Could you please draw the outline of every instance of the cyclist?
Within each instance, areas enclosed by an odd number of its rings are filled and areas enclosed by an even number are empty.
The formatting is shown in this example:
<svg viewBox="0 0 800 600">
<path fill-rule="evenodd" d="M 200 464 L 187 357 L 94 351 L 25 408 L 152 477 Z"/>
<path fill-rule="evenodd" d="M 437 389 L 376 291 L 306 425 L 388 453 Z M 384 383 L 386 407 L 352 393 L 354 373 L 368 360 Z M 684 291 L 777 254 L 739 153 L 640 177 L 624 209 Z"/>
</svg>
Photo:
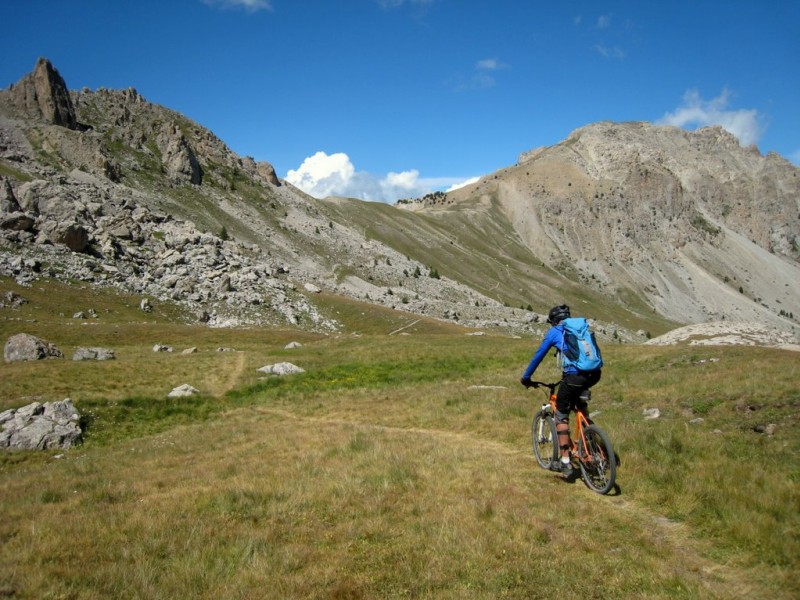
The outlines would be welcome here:
<svg viewBox="0 0 800 600">
<path fill-rule="evenodd" d="M 563 380 L 557 391 L 555 420 L 561 457 L 560 470 L 565 479 L 574 475 L 569 455 L 570 442 L 569 423 L 569 414 L 571 410 L 580 410 L 588 418 L 588 394 L 583 394 L 601 379 L 601 370 L 589 371 L 579 371 L 573 366 L 566 364 L 563 368 Z M 552 308 L 549 312 L 547 321 L 551 326 L 522 376 L 520 383 L 527 388 L 532 385 L 531 377 L 550 349 L 555 347 L 560 354 L 564 350 L 564 330 L 560 323 L 571 316 L 569 306 L 562 304 Z"/>
</svg>

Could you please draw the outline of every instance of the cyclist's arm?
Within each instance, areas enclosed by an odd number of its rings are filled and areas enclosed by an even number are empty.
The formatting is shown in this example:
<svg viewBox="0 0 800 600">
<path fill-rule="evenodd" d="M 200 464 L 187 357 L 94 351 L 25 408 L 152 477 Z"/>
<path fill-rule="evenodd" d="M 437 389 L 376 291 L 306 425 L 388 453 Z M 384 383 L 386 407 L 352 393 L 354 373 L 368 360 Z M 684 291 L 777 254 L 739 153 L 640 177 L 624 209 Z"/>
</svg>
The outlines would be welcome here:
<svg viewBox="0 0 800 600">
<path fill-rule="evenodd" d="M 548 331 L 539 347 L 530 362 L 522 377 L 523 380 L 529 380 L 542 361 L 551 347 L 558 347 L 558 343 L 560 338 L 558 329 L 554 327 Z"/>
</svg>

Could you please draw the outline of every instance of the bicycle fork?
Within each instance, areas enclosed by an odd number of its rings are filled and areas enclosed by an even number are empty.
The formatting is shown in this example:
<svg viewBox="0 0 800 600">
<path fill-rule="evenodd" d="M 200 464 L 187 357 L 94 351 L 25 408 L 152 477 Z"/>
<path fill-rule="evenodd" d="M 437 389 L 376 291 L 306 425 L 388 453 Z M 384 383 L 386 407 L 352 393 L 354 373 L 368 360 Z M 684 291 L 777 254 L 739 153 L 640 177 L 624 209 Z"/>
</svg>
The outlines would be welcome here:
<svg viewBox="0 0 800 600">
<path fill-rule="evenodd" d="M 537 438 L 540 443 L 547 441 L 547 435 L 550 433 L 545 431 L 546 419 L 543 418 L 538 421 L 538 427 L 536 432 Z M 541 408 L 542 412 L 546 414 L 551 405 L 545 403 Z"/>
</svg>

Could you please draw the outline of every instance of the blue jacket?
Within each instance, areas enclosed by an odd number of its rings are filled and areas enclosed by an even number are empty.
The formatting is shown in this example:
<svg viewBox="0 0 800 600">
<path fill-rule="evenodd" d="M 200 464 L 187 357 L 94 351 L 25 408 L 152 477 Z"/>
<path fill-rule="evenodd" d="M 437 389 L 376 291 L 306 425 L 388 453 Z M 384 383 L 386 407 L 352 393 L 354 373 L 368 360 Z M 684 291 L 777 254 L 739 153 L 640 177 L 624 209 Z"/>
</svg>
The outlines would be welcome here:
<svg viewBox="0 0 800 600">
<path fill-rule="evenodd" d="M 523 375 L 524 380 L 531 377 L 550 349 L 554 347 L 561 353 L 564 342 L 564 333 L 563 326 L 558 325 L 551 328 L 546 334 L 544 338 Z M 578 373 L 577 369 L 573 366 L 568 366 L 563 370 L 564 374 L 574 374 Z"/>
</svg>

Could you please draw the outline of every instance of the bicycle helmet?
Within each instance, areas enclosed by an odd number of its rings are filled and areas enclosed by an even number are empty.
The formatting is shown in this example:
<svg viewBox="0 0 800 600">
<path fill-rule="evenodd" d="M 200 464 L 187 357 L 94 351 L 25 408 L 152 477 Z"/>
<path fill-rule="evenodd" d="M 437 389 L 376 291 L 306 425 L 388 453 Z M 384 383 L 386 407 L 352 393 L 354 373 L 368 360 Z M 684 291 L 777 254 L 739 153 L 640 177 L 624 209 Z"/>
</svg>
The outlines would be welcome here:
<svg viewBox="0 0 800 600">
<path fill-rule="evenodd" d="M 547 322 L 550 324 L 555 326 L 563 320 L 570 317 L 570 308 L 565 304 L 553 307 L 549 312 Z"/>
</svg>

